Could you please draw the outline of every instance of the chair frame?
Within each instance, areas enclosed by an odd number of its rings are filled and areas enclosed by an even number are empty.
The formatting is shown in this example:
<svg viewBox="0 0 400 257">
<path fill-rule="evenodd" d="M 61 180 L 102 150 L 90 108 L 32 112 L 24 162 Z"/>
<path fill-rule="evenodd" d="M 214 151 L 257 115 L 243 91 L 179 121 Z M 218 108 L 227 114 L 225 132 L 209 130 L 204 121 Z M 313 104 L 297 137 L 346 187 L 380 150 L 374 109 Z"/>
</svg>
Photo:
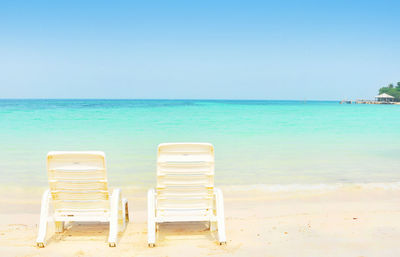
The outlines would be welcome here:
<svg viewBox="0 0 400 257">
<path fill-rule="evenodd" d="M 161 223 L 168 222 L 195 222 L 208 221 L 210 225 L 210 231 L 218 230 L 218 240 L 221 245 L 226 244 L 226 240 L 225 225 L 224 215 L 223 194 L 221 189 L 213 187 L 213 209 L 211 215 L 200 216 L 172 217 L 167 217 L 163 216 L 161 217 L 157 215 L 157 193 L 156 188 L 152 188 L 148 190 L 147 198 L 148 198 L 147 210 L 148 212 L 148 247 L 155 247 L 156 239 L 157 225 Z M 176 143 L 177 144 L 206 144 L 204 143 Z M 159 147 L 165 145 L 169 145 L 167 144 L 160 144 Z M 213 145 L 209 144 L 212 148 L 213 150 Z M 168 143 L 172 145 L 175 143 Z"/>
<path fill-rule="evenodd" d="M 44 247 L 49 222 L 53 221 L 55 225 L 55 233 L 63 233 L 65 225 L 66 222 L 109 222 L 109 233 L 108 242 L 110 247 L 116 247 L 118 232 L 122 232 L 126 227 L 129 222 L 128 200 L 121 197 L 121 189 L 113 189 L 113 193 L 109 199 L 110 204 L 108 212 L 88 214 L 77 213 L 73 215 L 61 216 L 54 214 L 56 213 L 50 211 L 53 201 L 50 189 L 45 190 L 42 197 L 39 227 L 38 234 L 36 241 L 36 245 L 40 248 Z M 47 155 L 58 153 L 69 154 L 67 153 L 78 154 L 82 153 L 85 154 L 94 152 L 51 152 Z M 102 152 L 95 152 L 96 153 L 100 153 L 104 155 Z"/>
</svg>

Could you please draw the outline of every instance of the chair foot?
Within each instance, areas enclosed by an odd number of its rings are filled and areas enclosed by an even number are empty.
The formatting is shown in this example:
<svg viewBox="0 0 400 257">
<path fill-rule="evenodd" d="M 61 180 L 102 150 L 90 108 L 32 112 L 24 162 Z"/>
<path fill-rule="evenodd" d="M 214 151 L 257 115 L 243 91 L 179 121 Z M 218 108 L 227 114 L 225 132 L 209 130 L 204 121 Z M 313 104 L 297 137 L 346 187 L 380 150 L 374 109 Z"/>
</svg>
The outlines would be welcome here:
<svg viewBox="0 0 400 257">
<path fill-rule="evenodd" d="M 37 243 L 37 247 L 42 248 L 44 248 L 44 243 Z"/>
<path fill-rule="evenodd" d="M 109 247 L 116 247 L 116 243 L 114 242 L 109 242 Z"/>
<path fill-rule="evenodd" d="M 156 246 L 155 245 L 154 243 L 150 243 L 149 242 L 148 247 L 152 248 Z"/>
<path fill-rule="evenodd" d="M 220 245 L 227 245 L 227 243 L 225 242 L 219 242 Z"/>
</svg>

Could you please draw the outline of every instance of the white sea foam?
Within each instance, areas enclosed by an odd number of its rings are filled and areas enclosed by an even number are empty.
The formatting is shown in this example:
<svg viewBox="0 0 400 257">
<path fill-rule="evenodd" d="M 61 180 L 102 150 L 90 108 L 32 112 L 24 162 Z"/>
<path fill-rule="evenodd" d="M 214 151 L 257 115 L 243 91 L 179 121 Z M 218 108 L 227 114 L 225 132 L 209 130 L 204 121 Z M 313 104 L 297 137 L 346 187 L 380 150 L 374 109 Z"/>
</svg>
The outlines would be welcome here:
<svg viewBox="0 0 400 257">
<path fill-rule="evenodd" d="M 393 190 L 400 190 L 400 182 L 392 182 L 388 183 L 361 183 L 355 184 L 353 185 L 362 189 L 374 189 Z"/>
<path fill-rule="evenodd" d="M 400 182 L 390 182 L 386 183 L 343 183 L 309 184 L 264 184 L 242 185 L 225 185 L 221 187 L 227 191 L 250 191 L 252 190 L 270 192 L 306 192 L 311 191 L 320 192 L 350 189 L 373 190 L 400 190 Z"/>
</svg>

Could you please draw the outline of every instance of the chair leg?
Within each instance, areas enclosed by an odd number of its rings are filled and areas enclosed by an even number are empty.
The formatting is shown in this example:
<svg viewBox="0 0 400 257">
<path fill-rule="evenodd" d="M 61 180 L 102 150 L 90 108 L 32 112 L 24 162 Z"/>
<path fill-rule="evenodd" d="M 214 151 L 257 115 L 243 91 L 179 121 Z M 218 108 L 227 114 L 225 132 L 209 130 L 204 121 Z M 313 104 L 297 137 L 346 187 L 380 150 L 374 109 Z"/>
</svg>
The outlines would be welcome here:
<svg viewBox="0 0 400 257">
<path fill-rule="evenodd" d="M 109 244 L 110 247 L 114 247 L 116 246 L 118 231 L 119 221 L 119 217 L 121 201 L 121 190 L 119 189 L 115 189 L 111 197 L 110 219 L 109 226 L 110 226 L 109 231 L 109 236 L 108 240 Z"/>
<path fill-rule="evenodd" d="M 64 222 L 62 221 L 55 221 L 55 229 L 56 233 L 62 233 L 64 230 Z"/>
<path fill-rule="evenodd" d="M 148 192 L 148 245 L 149 247 L 153 247 L 155 246 L 156 236 L 156 228 L 155 209 L 155 193 L 154 189 L 150 189 Z"/>
<path fill-rule="evenodd" d="M 44 192 L 44 193 L 42 197 L 41 208 L 40 220 L 39 227 L 38 236 L 36 242 L 37 246 L 41 248 L 45 247 L 45 240 L 47 232 L 47 227 L 50 198 L 50 191 L 49 189 Z"/>
<path fill-rule="evenodd" d="M 223 196 L 222 191 L 219 189 L 215 189 L 215 199 L 217 219 L 218 234 L 218 238 L 220 245 L 225 244 L 226 244 L 225 222 L 224 215 Z"/>
<path fill-rule="evenodd" d="M 210 221 L 210 231 L 212 231 L 212 232 L 217 230 L 216 222 L 214 221 Z"/>
</svg>

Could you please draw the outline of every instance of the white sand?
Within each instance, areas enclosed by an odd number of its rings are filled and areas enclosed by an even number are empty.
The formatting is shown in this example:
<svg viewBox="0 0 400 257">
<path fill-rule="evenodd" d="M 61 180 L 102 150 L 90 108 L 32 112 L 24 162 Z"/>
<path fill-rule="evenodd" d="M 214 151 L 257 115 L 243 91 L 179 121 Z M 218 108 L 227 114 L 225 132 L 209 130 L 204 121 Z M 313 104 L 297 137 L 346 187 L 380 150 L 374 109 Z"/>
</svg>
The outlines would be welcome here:
<svg viewBox="0 0 400 257">
<path fill-rule="evenodd" d="M 225 190 L 225 205 L 228 246 L 218 246 L 215 233 L 208 232 L 206 225 L 201 223 L 171 224 L 161 226 L 156 248 L 147 248 L 146 205 L 145 190 L 124 193 L 129 198 L 131 223 L 120 237 L 120 242 L 116 248 L 109 248 L 107 242 L 108 228 L 107 224 L 71 224 L 64 233 L 49 235 L 47 247 L 40 249 L 35 247 L 35 242 L 40 206 L 40 195 L 37 191 L 29 192 L 25 190 L 0 198 L 0 249 L 1 257 L 8 256 L 184 256 L 192 257 L 197 256 L 308 256 L 336 256 L 368 257 L 373 256 L 400 256 L 400 190 L 388 190 L 343 189 L 327 192 L 264 192 L 255 190 L 242 192 Z"/>
</svg>

